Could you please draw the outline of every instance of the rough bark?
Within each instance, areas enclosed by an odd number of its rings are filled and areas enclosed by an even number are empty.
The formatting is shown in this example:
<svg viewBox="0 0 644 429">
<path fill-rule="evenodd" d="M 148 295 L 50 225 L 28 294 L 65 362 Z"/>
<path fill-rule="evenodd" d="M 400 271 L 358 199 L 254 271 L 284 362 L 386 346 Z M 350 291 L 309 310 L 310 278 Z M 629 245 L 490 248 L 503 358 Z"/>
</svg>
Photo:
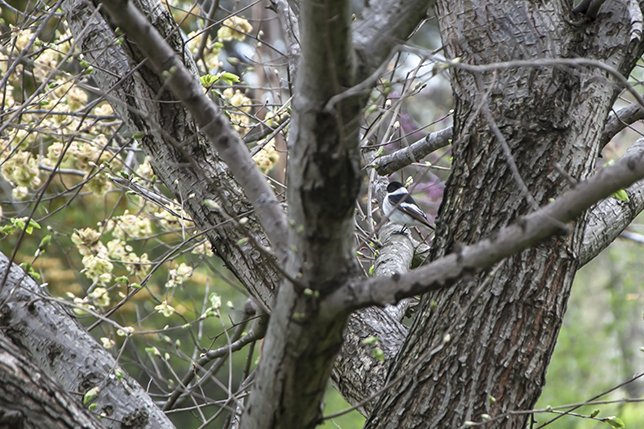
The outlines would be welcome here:
<svg viewBox="0 0 644 429">
<path fill-rule="evenodd" d="M 160 84 L 152 70 L 137 65 L 143 58 L 125 44 L 118 46 L 113 43 L 111 29 L 100 14 L 92 18 L 94 4 L 83 0 L 69 0 L 62 4 L 67 20 L 77 37 L 85 26 L 90 26 L 89 31 L 77 40 L 86 58 L 95 68 L 95 80 L 131 134 L 142 133 L 146 136 L 141 141 L 143 149 L 151 158 L 156 173 L 183 204 L 186 211 L 201 231 L 206 231 L 216 252 L 253 296 L 270 309 L 279 274 L 269 258 L 253 249 L 251 244 L 237 245 L 247 232 L 262 242 L 263 232 L 254 218 L 250 205 L 215 152 L 196 131 L 196 124 L 178 103 L 161 103 L 153 101 Z M 392 327 L 383 322 L 388 319 L 379 308 L 368 309 L 372 316 L 362 321 L 355 335 L 348 334 L 348 338 L 380 337 L 383 350 L 393 352 L 401 344 L 402 336 L 394 337 L 392 333 L 405 329 L 396 324 Z M 361 372 L 364 367 L 360 362 L 372 359 L 370 351 L 361 345 L 361 340 L 356 340 L 350 360 L 359 364 L 358 369 L 344 364 L 344 387 L 358 394 L 369 384 L 370 374 Z M 163 8 L 149 2 L 137 2 L 155 27 L 168 36 L 167 40 L 179 52 L 184 51 L 174 23 Z M 247 231 L 240 231 L 232 225 L 228 216 L 248 216 Z M 206 199 L 213 199 L 223 207 L 222 214 L 208 209 L 201 203 Z M 190 55 L 186 52 L 184 56 L 185 64 L 195 71 Z M 374 378 L 379 381 L 384 375 L 376 374 Z M 177 141 L 181 141 L 182 151 L 177 148 Z M 392 11 L 382 10 L 388 16 Z M 423 16 L 413 18 L 418 22 Z M 185 198 L 192 193 L 194 198 Z"/>
<path fill-rule="evenodd" d="M 289 136 L 289 249 L 288 272 L 298 283 L 282 282 L 270 321 L 256 381 L 240 426 L 245 429 L 276 428 L 313 428 L 320 422 L 320 406 L 335 357 L 340 348 L 348 313 L 324 314 L 319 312 L 318 301 L 356 274 L 353 240 L 353 212 L 358 191 L 360 170 L 358 146 L 359 117 L 363 101 L 352 96 L 335 105 L 333 112 L 324 109 L 328 100 L 356 83 L 356 61 L 352 43 L 350 2 L 345 0 L 302 2 L 300 12 L 302 50 L 293 103 L 292 127 Z"/>
<path fill-rule="evenodd" d="M 127 0 L 117 1 L 102 2 L 104 8 L 108 10 L 113 22 L 126 33 L 131 44 L 140 52 L 144 52 L 158 78 L 187 109 L 199 126 L 200 132 L 206 136 L 210 144 L 233 173 L 236 180 L 242 187 L 254 208 L 256 216 L 260 221 L 276 255 L 284 255 L 286 247 L 286 221 L 284 213 L 271 188 L 249 153 L 242 139 L 234 130 L 222 112 L 206 94 L 198 78 L 185 67 L 181 58 L 135 6 Z M 182 150 L 180 143 L 176 149 Z"/>
<path fill-rule="evenodd" d="M 321 305 L 322 311 L 329 311 L 336 307 L 356 308 L 367 305 L 385 305 L 397 302 L 404 298 L 453 286 L 454 282 L 469 274 L 491 267 L 496 263 L 543 242 L 554 234 L 566 235 L 575 230 L 568 225 L 584 215 L 587 210 L 599 200 L 609 197 L 618 191 L 644 178 L 644 139 L 640 139 L 627 153 L 624 157 L 612 166 L 603 169 L 589 179 L 578 183 L 550 204 L 518 219 L 512 224 L 496 231 L 489 237 L 468 246 L 462 246 L 457 250 L 407 274 L 395 273 L 380 277 L 356 282 L 349 287 L 340 289 L 325 299 Z"/>
<path fill-rule="evenodd" d="M 86 58 L 95 68 L 95 81 L 125 125 L 128 132 L 143 134 L 141 144 L 157 175 L 175 195 L 195 223 L 209 238 L 215 251 L 259 303 L 266 309 L 271 305 L 278 278 L 273 259 L 254 248 L 252 243 L 241 240 L 249 235 L 264 245 L 268 245 L 262 228 L 254 215 L 252 206 L 213 147 L 197 131 L 197 126 L 192 116 L 164 90 L 159 94 L 162 84 L 155 71 L 141 63 L 146 57 L 133 46 L 131 50 L 127 43 L 117 45 L 111 28 L 100 14 L 92 18 L 95 7 L 92 2 L 85 0 L 68 0 L 62 3 L 66 18 Z M 197 76 L 197 71 L 192 55 L 186 50 L 175 22 L 160 3 L 142 1 L 136 3 L 176 52 L 182 53 L 184 64 Z M 222 210 L 210 209 L 203 203 L 207 200 L 215 200 Z M 230 219 L 246 217 L 250 220 L 242 228 Z M 86 26 L 91 27 L 83 36 L 79 37 Z"/>
<path fill-rule="evenodd" d="M 459 281 L 456 287 L 426 295 L 404 345 L 392 367 L 390 379 L 407 372 L 400 383 L 381 398 L 367 427 L 459 427 L 469 420 L 480 421 L 482 414 L 495 416 L 511 409 L 531 409 L 542 390 L 547 367 L 561 323 L 574 274 L 579 264 L 578 257 L 585 221 L 579 220 L 571 235 L 550 238 L 543 244 L 508 259 L 487 270 Z M 532 210 L 513 173 L 501 143 L 491 130 L 491 124 L 499 127 L 516 163 L 519 174 L 537 203 L 544 204 L 571 186 L 555 167 L 555 163 L 577 180 L 586 178 L 592 171 L 599 148 L 599 137 L 616 93 L 607 74 L 587 69 L 577 70 L 550 67 L 538 69 L 510 69 L 476 77 L 471 73 L 455 69 L 450 76 L 456 99 L 454 137 L 461 142 L 454 150 L 453 170 L 441 205 L 432 255 L 434 259 L 459 250 L 459 246 L 476 242 Z M 460 57 L 465 64 L 486 64 L 518 59 L 563 58 L 578 55 L 601 60 L 627 75 L 641 52 L 641 46 L 629 46 L 628 14 L 623 4 L 607 3 L 596 21 L 583 28 L 570 27 L 569 8 L 564 3 L 500 2 L 483 7 L 476 1 L 438 1 L 437 8 L 446 54 L 449 58 Z M 504 427 L 525 427 L 525 415 L 503 421 Z M 489 106 L 495 125 L 478 112 L 482 102 Z M 432 300 L 438 304 L 438 311 L 432 311 Z M 494 405 L 487 397 L 495 397 Z"/>
<path fill-rule="evenodd" d="M 370 394 L 379 390 L 384 385 L 389 365 L 400 348 L 408 330 L 401 322 L 408 305 L 390 306 L 384 309 L 377 307 L 367 307 L 354 312 L 349 319 L 342 348 L 336 360 L 331 376 L 331 381 L 335 387 L 349 403 L 355 405 L 365 400 Z M 414 254 L 414 246 L 411 240 L 406 236 L 391 233 L 398 231 L 400 226 L 390 224 L 383 227 L 379 233 L 379 240 L 383 245 L 375 262 L 374 276 L 390 278 L 394 273 L 402 274 L 408 271 Z M 365 416 L 370 415 L 374 404 L 373 399 L 360 406 L 358 410 Z M 383 352 L 384 360 L 380 361 L 373 356 L 373 350 L 376 346 Z M 364 344 L 365 339 L 375 337 L 379 340 L 374 346 Z"/>
<path fill-rule="evenodd" d="M 613 242 L 624 230 L 644 209 L 644 183 L 639 182 L 625 189 L 630 201 L 622 201 L 616 198 L 612 198 L 601 201 L 594 208 L 588 212 L 587 219 L 587 224 L 584 233 L 582 245 L 579 254 L 580 267 L 584 265 L 590 261 Z"/>
<path fill-rule="evenodd" d="M 80 395 L 75 399 L 80 403 L 87 392 L 94 387 L 100 387 L 97 397 L 91 402 L 96 404 L 96 413 L 106 415 L 101 426 L 107 428 L 174 428 L 174 426 L 152 401 L 147 392 L 132 378 L 121 370 L 116 360 L 106 349 L 99 345 L 64 307 L 56 302 L 28 275 L 16 265 L 12 263 L 7 282 L 0 293 L 1 312 L 0 322 L 5 334 L 25 353 L 29 354 L 33 363 L 42 371 L 61 385 L 64 390 Z M 8 268 L 8 258 L 0 253 L 0 273 Z M 120 381 L 115 374 L 117 369 L 124 373 Z"/>
<path fill-rule="evenodd" d="M 97 429 L 103 427 L 97 418 L 88 411 L 80 406 L 79 402 L 73 398 L 37 367 L 13 344 L 9 341 L 7 337 L 0 333 L 0 427 L 7 428 L 22 428 L 26 429 L 47 428 L 70 428 Z"/>
<path fill-rule="evenodd" d="M 179 198 L 185 202 L 185 208 L 201 229 L 207 231 L 216 251 L 253 295 L 268 307 L 271 303 L 278 276 L 271 260 L 253 249 L 251 243 L 238 248 L 237 244 L 246 234 L 230 224 L 228 217 L 246 215 L 252 220 L 246 225 L 252 235 L 262 242 L 263 231 L 250 213 L 251 207 L 224 164 L 220 162 L 211 147 L 200 139 L 193 121 L 176 103 L 144 102 L 153 99 L 160 85 L 152 71 L 143 67 L 133 71 L 141 56 L 122 47 L 115 46 L 103 37 L 111 31 L 102 20 L 87 22 L 92 9 L 91 3 L 70 0 L 65 3 L 65 11 L 76 34 L 85 25 L 95 26 L 88 36 L 80 41 L 86 56 L 96 64 L 97 81 L 104 91 L 109 91 L 108 99 L 126 122 L 133 133 L 142 130 L 146 135 L 143 141 L 145 152 L 152 155 L 156 172 Z M 391 344 L 382 345 L 387 354 L 397 348 L 403 337 L 403 329 L 388 325 L 380 309 L 369 309 L 374 312 L 374 317 L 368 317 L 357 327 L 350 323 L 346 349 L 353 349 L 350 359 L 356 366 L 346 365 L 338 375 L 347 391 L 353 391 L 349 398 L 362 399 L 359 392 L 371 392 L 382 378 L 376 370 L 372 380 L 361 363 L 371 358 L 367 349 L 359 344 L 364 336 L 376 336 Z M 163 9 L 148 3 L 140 3 L 152 22 L 166 34 L 177 51 L 181 52 L 183 48 L 173 25 Z M 380 43 L 371 27 L 359 20 L 354 25 L 356 44 Z M 375 7 L 372 19 L 386 27 L 396 19 L 395 8 Z M 208 210 L 202 203 L 206 198 L 218 201 L 229 215 Z M 358 75 L 363 78 L 378 65 L 376 56 L 367 56 L 371 66 L 358 67 Z M 185 152 L 178 151 L 175 142 L 181 139 Z M 413 12 L 415 24 L 424 16 Z M 399 35 L 390 39 L 398 42 L 407 37 Z M 190 65 L 190 55 L 186 53 L 183 59 Z M 387 51 L 382 49 L 379 54 L 382 61 Z M 404 10 L 418 10 L 402 4 Z M 417 3 L 414 8 L 428 8 Z M 609 242 L 615 238 L 601 236 Z M 185 198 L 192 193 L 196 193 L 193 198 Z M 119 100 L 126 100 L 129 105 Z"/>
<path fill-rule="evenodd" d="M 363 12 L 364 19 L 355 21 L 354 30 L 355 34 L 354 45 L 360 60 L 358 71 L 359 80 L 365 80 L 373 71 L 377 69 L 390 53 L 394 47 L 404 43 L 423 20 L 434 5 L 435 0 L 385 0 L 368 2 L 368 6 Z"/>
</svg>

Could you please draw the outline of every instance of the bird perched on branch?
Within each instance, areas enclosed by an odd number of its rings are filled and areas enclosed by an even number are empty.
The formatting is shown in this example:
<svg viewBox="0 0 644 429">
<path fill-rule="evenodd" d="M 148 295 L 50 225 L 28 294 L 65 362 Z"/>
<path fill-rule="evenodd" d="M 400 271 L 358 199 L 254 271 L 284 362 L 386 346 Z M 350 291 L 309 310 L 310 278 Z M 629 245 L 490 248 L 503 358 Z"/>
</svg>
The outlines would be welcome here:
<svg viewBox="0 0 644 429">
<path fill-rule="evenodd" d="M 397 181 L 391 181 L 387 187 L 387 194 L 383 203 L 383 214 L 392 222 L 402 226 L 400 233 L 404 233 L 405 229 L 412 226 L 425 227 L 435 230 L 430 223 L 426 215 L 416 203 L 403 184 Z"/>
</svg>

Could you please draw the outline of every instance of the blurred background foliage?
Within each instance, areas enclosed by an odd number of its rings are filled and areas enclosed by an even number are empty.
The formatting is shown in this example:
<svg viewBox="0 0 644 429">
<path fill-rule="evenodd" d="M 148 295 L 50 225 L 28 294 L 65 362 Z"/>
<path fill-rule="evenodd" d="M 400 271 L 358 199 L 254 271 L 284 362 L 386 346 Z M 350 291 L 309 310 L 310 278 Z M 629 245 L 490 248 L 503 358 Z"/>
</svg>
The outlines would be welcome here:
<svg viewBox="0 0 644 429">
<path fill-rule="evenodd" d="M 39 26 L 47 6 L 41 2 L 0 0 L 0 96 L 2 100 L 0 143 L 2 150 L 0 251 L 10 256 L 17 249 L 15 260 L 32 272 L 52 295 L 66 301 L 79 320 L 121 361 L 123 367 L 162 402 L 205 351 L 222 347 L 244 315 L 246 292 L 204 241 L 172 195 L 156 178 L 136 143 L 137 136 L 126 134 L 110 106 L 93 93 L 92 68 L 73 44 L 60 12 L 56 13 L 11 74 L 7 71 Z M 644 372 L 644 325 L 641 317 L 644 300 L 644 228 L 641 217 L 628 232 L 578 273 L 559 340 L 548 371 L 546 386 L 537 407 L 548 411 L 534 415 L 539 425 L 556 416 L 557 406 L 586 401 Z M 191 50 L 198 55 L 204 33 L 210 36 L 198 61 L 205 88 L 224 109 L 241 134 L 252 132 L 259 123 L 271 126 L 288 119 L 289 77 L 283 54 L 286 50 L 276 18 L 261 2 L 221 0 L 215 14 L 204 20 L 214 3 L 180 1 L 164 2 L 180 25 Z M 382 143 L 386 154 L 451 124 L 452 97 L 447 76 L 434 68 L 441 42 L 434 19 L 429 19 L 408 43 L 419 54 L 403 53 L 395 58 L 372 96 L 372 106 L 365 113 L 365 124 L 388 122 L 390 139 Z M 169 414 L 179 428 L 199 428 L 229 400 L 229 394 L 255 366 L 261 352 L 261 341 L 241 351 Z M 433 219 L 437 211 L 451 162 L 448 147 L 430 154 L 426 159 L 395 174 L 391 178 L 414 182 L 414 196 Z M 643 380 L 628 383 L 598 399 L 615 403 L 584 406 L 574 412 L 587 416 L 598 408 L 600 417 L 616 415 L 629 427 L 644 427 L 644 406 L 619 400 L 642 398 Z M 284 183 L 286 128 L 258 153 L 256 161 L 275 184 Z M 600 164 L 620 156 L 639 134 L 637 126 L 620 134 L 604 151 Z M 548 426 L 552 428 L 603 428 L 607 423 L 566 415 Z M 365 419 L 355 411 L 325 422 L 323 428 L 360 429 Z M 325 414 L 335 413 L 350 406 L 330 387 L 326 399 Z M 356 237 L 365 274 L 374 261 L 370 243 Z M 20 240 L 23 219 L 34 209 L 35 229 Z M 221 413 L 207 427 L 224 427 L 227 413 Z M 139 185 L 145 192 L 130 192 L 122 181 Z M 366 211 L 368 194 L 360 199 L 360 208 Z M 631 81 L 640 88 L 639 68 Z M 60 170 L 44 188 L 52 169 Z M 94 323 L 106 316 L 116 323 Z M 142 198 L 146 191 L 155 195 L 156 200 Z M 59 166 L 55 166 L 63 151 L 68 151 Z M 359 222 L 363 227 L 368 218 L 359 215 Z M 203 33 L 204 21 L 213 24 Z M 362 2 L 355 2 L 357 15 Z"/>
</svg>

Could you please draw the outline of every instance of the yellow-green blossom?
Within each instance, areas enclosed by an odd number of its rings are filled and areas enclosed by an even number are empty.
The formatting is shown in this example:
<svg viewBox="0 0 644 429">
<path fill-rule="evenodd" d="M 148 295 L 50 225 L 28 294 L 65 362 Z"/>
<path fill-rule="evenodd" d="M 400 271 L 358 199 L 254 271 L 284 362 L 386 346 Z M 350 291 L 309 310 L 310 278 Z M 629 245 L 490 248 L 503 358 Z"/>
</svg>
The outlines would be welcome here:
<svg viewBox="0 0 644 429">
<path fill-rule="evenodd" d="M 192 275 L 193 271 L 192 267 L 189 266 L 182 262 L 178 268 L 169 270 L 169 279 L 165 287 L 170 288 L 178 286 L 185 282 L 188 278 Z"/>
<path fill-rule="evenodd" d="M 173 314 L 175 310 L 172 306 L 168 305 L 167 301 L 165 300 L 159 305 L 155 306 L 155 310 L 156 310 L 164 315 L 165 317 L 169 317 Z"/>
<path fill-rule="evenodd" d="M 217 34 L 219 39 L 223 41 L 229 41 L 235 39 L 240 41 L 244 40 L 246 34 L 250 33 L 252 30 L 252 26 L 245 18 L 234 16 L 229 18 L 224 21 Z"/>
<path fill-rule="evenodd" d="M 110 298 L 107 289 L 103 287 L 96 287 L 89 295 L 89 297 L 93 302 L 96 306 L 102 307 L 109 306 L 110 302 Z"/>
<path fill-rule="evenodd" d="M 123 215 L 116 218 L 116 222 L 113 233 L 114 236 L 123 240 L 145 238 L 152 235 L 152 229 L 150 219 L 130 214 L 127 210 Z"/>
<path fill-rule="evenodd" d="M 254 155 L 253 158 L 261 171 L 265 174 L 272 168 L 279 159 L 280 155 L 275 148 L 273 139 L 268 144 L 264 146 L 261 151 Z"/>
<path fill-rule="evenodd" d="M 144 276 L 148 273 L 151 267 L 150 261 L 148 257 L 147 253 L 145 253 L 140 256 L 134 253 L 128 253 L 122 260 L 128 272 L 133 275 Z"/>
<path fill-rule="evenodd" d="M 1 171 L 5 179 L 19 186 L 37 188 L 41 183 L 39 176 L 39 171 L 36 158 L 29 152 L 25 151 L 18 151 L 12 156 L 4 161 Z"/>
<path fill-rule="evenodd" d="M 117 343 L 113 340 L 106 337 L 101 337 L 100 339 L 104 348 L 109 349 L 115 346 L 116 344 Z"/>
<path fill-rule="evenodd" d="M 118 239 L 114 239 L 107 243 L 107 248 L 109 257 L 114 260 L 120 260 L 126 257 L 128 251 L 132 250 L 131 246 L 127 245 L 123 240 Z"/>
<path fill-rule="evenodd" d="M 86 228 L 79 230 L 75 230 L 71 238 L 72 243 L 76 245 L 81 255 L 95 254 L 104 253 L 104 245 L 100 241 L 101 235 L 98 231 L 91 228 Z"/>
<path fill-rule="evenodd" d="M 105 284 L 111 280 L 111 273 L 113 269 L 113 264 L 102 256 L 104 255 L 99 256 L 91 254 L 83 256 L 82 262 L 84 267 L 85 267 L 84 272 L 87 277 L 100 284 Z"/>
</svg>

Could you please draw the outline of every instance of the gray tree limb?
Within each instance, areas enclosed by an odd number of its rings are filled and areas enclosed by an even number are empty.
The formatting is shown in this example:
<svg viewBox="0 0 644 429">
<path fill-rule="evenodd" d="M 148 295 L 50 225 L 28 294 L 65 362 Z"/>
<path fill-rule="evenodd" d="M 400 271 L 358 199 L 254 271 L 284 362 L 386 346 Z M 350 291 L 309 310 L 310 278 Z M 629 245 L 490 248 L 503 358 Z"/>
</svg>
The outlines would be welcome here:
<svg viewBox="0 0 644 429">
<path fill-rule="evenodd" d="M 359 62 L 358 80 L 361 81 L 365 79 L 382 64 L 394 47 L 405 42 L 415 29 L 427 15 L 429 10 L 433 8 L 435 0 L 386 0 L 382 1 L 372 1 L 363 11 L 363 19 L 355 21 L 354 28 L 354 45 L 358 54 Z"/>
<path fill-rule="evenodd" d="M 450 145 L 452 140 L 452 126 L 442 130 L 431 133 L 407 147 L 376 159 L 373 163 L 373 165 L 380 176 L 387 176 L 415 162 L 419 162 L 424 157 L 440 148 Z"/>
<path fill-rule="evenodd" d="M 605 168 L 586 181 L 580 183 L 560 196 L 557 200 L 536 212 L 522 218 L 513 225 L 503 228 L 491 237 L 485 239 L 474 245 L 466 247 L 404 275 L 395 274 L 388 278 L 376 278 L 355 284 L 348 288 L 339 290 L 321 305 L 323 310 L 330 311 L 343 307 L 356 308 L 367 305 L 379 305 L 395 303 L 403 298 L 450 286 L 465 274 L 477 271 L 490 266 L 505 258 L 537 244 L 556 232 L 568 233 L 570 231 L 561 231 L 560 224 L 570 222 L 581 215 L 596 202 L 644 178 L 644 140 L 641 139 L 623 158 L 613 165 Z"/>
<path fill-rule="evenodd" d="M 618 133 L 628 126 L 639 120 L 644 119 L 644 110 L 641 105 L 637 103 L 634 103 L 611 113 L 608 118 L 604 127 L 600 140 L 600 145 L 603 147 L 610 142 L 611 139 Z"/>
<path fill-rule="evenodd" d="M 6 336 L 31 356 L 32 362 L 67 391 L 79 394 L 78 401 L 92 388 L 99 387 L 98 396 L 91 402 L 97 404 L 96 413 L 104 413 L 107 418 L 102 420 L 104 428 L 138 427 L 163 428 L 174 428 L 173 424 L 153 402 L 145 390 L 131 377 L 121 370 L 115 358 L 93 338 L 62 305 L 55 302 L 34 280 L 15 264 L 8 266 L 8 258 L 0 253 L 0 271 L 10 270 L 7 283 L 0 293 L 1 310 L 0 323 Z M 117 369 L 123 375 L 120 381 L 116 375 Z"/>
<path fill-rule="evenodd" d="M 643 49 L 641 45 L 631 46 L 628 26 L 622 25 L 628 14 L 622 2 L 605 2 L 611 13 L 601 13 L 597 23 L 588 23 L 596 31 L 584 34 L 583 52 L 576 32 L 571 31 L 569 7 L 561 2 L 543 4 L 516 1 L 485 3 L 455 0 L 440 1 L 436 3 L 446 57 L 457 58 L 467 67 L 449 73 L 455 97 L 454 136 L 460 142 L 453 150 L 453 170 L 444 193 L 432 250 L 432 259 L 461 253 L 461 249 L 484 238 L 497 238 L 497 232 L 533 211 L 511 171 L 498 138 L 490 129 L 490 121 L 480 116 L 477 105 L 486 103 L 510 150 L 527 190 L 541 206 L 563 194 L 571 185 L 570 177 L 583 181 L 594 173 L 601 131 L 616 95 L 614 83 L 623 84 Z M 585 224 L 585 218 L 573 221 L 574 233 L 555 237 L 502 261 L 488 269 L 473 272 L 458 281 L 458 287 L 446 288 L 424 296 L 405 344 L 392 365 L 390 377 L 401 382 L 381 396 L 367 427 L 413 427 L 421 423 L 431 427 L 459 427 L 471 420 L 481 421 L 481 414 L 500 415 L 510 409 L 530 409 L 539 395 L 578 264 L 578 256 Z M 533 64 L 577 55 L 585 56 L 585 64 L 572 70 L 567 65 L 545 68 L 497 69 L 497 64 L 534 59 Z M 526 417 L 512 416 L 502 423 L 504 427 L 525 427 Z M 486 400 L 489 394 L 497 399 L 493 405 Z M 481 65 L 491 71 L 474 71 Z M 440 311 L 432 310 L 435 301 Z"/>
<path fill-rule="evenodd" d="M 268 238 L 275 248 L 276 254 L 284 256 L 286 249 L 286 217 L 270 186 L 252 158 L 246 146 L 216 105 L 204 94 L 204 90 L 198 79 L 184 66 L 183 61 L 131 1 L 106 1 L 102 3 L 116 23 L 147 57 L 154 67 L 161 80 L 184 105 L 191 113 L 199 125 L 201 132 L 205 134 L 220 156 L 231 170 L 236 181 L 241 185 L 251 202 Z"/>
<path fill-rule="evenodd" d="M 78 401 L 73 398 L 35 365 L 5 336 L 0 332 L 0 427 L 7 428 L 73 428 L 94 429 L 103 428 L 101 422 L 90 412 L 82 407 Z"/>
<path fill-rule="evenodd" d="M 116 44 L 112 30 L 103 17 L 94 13 L 95 7 L 90 0 L 68 0 L 63 3 L 63 11 L 79 46 L 83 47 L 84 58 L 95 67 L 95 79 L 101 90 L 101 96 L 108 100 L 131 134 L 142 134 L 141 144 L 157 175 L 174 194 L 195 223 L 208 237 L 214 250 L 263 308 L 271 307 L 279 276 L 273 258 L 260 252 L 249 242 L 238 244 L 249 236 L 265 246 L 269 244 L 248 200 L 240 186 L 236 183 L 226 165 L 220 160 L 217 152 L 199 132 L 194 120 L 181 104 L 156 94 L 162 85 L 155 72 L 144 66 L 145 55 L 126 44 Z M 137 3 L 149 18 L 167 36 L 166 40 L 178 52 L 182 52 L 186 66 L 197 76 L 198 72 L 191 55 L 185 48 L 176 23 L 160 3 L 142 0 Z M 214 200 L 221 209 L 209 208 L 204 204 L 205 200 Z M 234 220 L 245 216 L 249 220 L 242 229 Z M 83 31 L 88 26 L 90 31 Z"/>
<path fill-rule="evenodd" d="M 289 259 L 286 270 L 297 283 L 282 282 L 270 320 L 256 380 L 240 425 L 244 429 L 279 428 L 312 428 L 320 422 L 320 406 L 336 354 L 340 349 L 348 313 L 333 319 L 318 311 L 316 302 L 357 273 L 353 243 L 353 213 L 358 192 L 360 171 L 358 143 L 360 119 L 364 98 L 351 97 L 335 105 L 333 112 L 324 109 L 328 99 L 356 84 L 356 62 L 352 40 L 352 17 L 350 0 L 321 1 L 304 1 L 300 6 L 300 27 L 301 57 L 293 99 L 293 114 L 289 139 L 288 199 L 289 207 Z"/>
</svg>

